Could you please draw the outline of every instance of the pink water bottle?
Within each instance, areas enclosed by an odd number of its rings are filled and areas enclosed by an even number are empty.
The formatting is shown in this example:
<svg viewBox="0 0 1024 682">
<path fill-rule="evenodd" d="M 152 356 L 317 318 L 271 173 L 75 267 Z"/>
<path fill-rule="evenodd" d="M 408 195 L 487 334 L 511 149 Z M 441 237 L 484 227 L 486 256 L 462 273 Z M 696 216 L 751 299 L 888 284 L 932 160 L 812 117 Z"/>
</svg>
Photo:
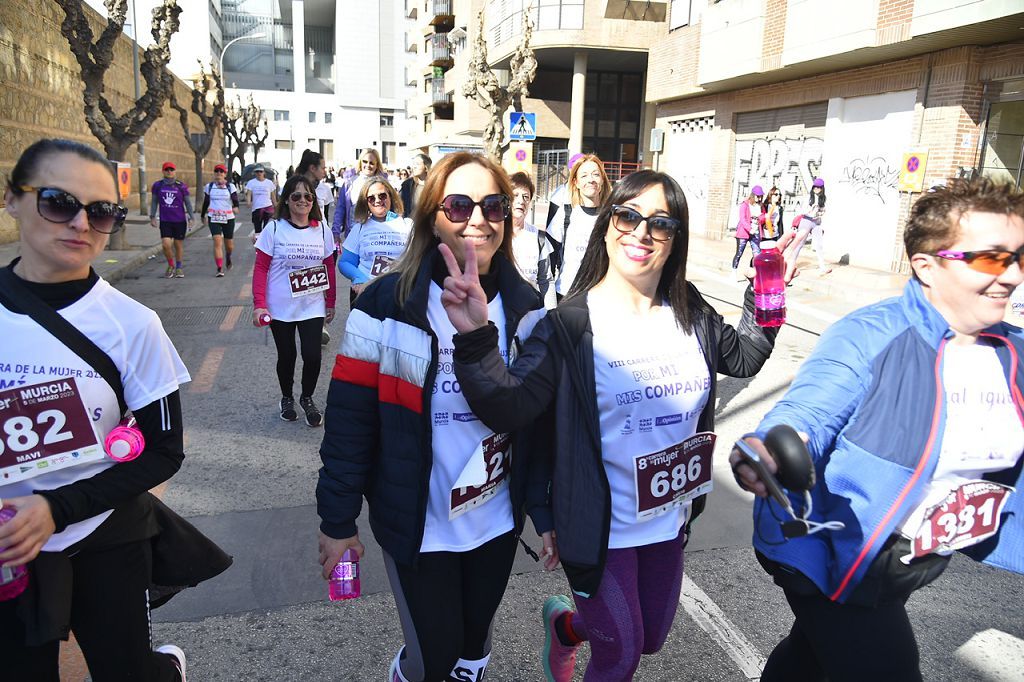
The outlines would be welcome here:
<svg viewBox="0 0 1024 682">
<path fill-rule="evenodd" d="M 335 601 L 358 598 L 361 592 L 359 572 L 359 556 L 353 549 L 347 549 L 333 569 L 329 581 L 329 600 Z"/>
<path fill-rule="evenodd" d="M 785 287 L 784 275 L 785 271 L 785 261 L 774 240 L 761 241 L 761 251 L 753 260 L 755 271 L 753 286 L 755 297 L 755 322 L 762 327 L 778 327 L 784 325 L 786 318 Z"/>
<path fill-rule="evenodd" d="M 137 427 L 134 417 L 129 417 L 122 420 L 107 436 L 104 443 L 106 452 L 110 458 L 117 462 L 127 462 L 135 459 L 145 450 L 145 439 L 142 433 Z"/>
<path fill-rule="evenodd" d="M 28 582 L 28 572 L 25 565 L 15 567 L 0 567 L 0 601 L 8 601 L 18 596 L 26 589 Z M 0 512 L 0 526 L 16 517 L 16 510 L 10 507 L 1 507 Z"/>
<path fill-rule="evenodd" d="M 267 313 L 263 313 L 263 314 L 259 316 L 258 320 L 260 326 L 265 326 L 269 325 L 272 320 L 271 316 Z"/>
</svg>

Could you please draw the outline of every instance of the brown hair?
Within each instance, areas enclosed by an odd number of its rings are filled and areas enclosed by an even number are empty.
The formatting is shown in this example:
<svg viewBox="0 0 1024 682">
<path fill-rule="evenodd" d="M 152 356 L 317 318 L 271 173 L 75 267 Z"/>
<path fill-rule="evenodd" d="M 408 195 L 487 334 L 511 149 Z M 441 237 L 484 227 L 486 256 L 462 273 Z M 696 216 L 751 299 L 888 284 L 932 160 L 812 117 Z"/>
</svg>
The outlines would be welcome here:
<svg viewBox="0 0 1024 682">
<path fill-rule="evenodd" d="M 528 190 L 532 198 L 535 194 L 535 186 L 529 174 L 520 170 L 509 177 L 510 183 L 513 188 L 520 187 Z"/>
<path fill-rule="evenodd" d="M 918 253 L 933 254 L 953 244 L 959 236 L 961 218 L 969 212 L 990 213 L 1016 216 L 1024 219 L 1024 194 L 1011 183 L 998 183 L 988 178 L 979 177 L 972 180 L 960 179 L 949 180 L 945 186 L 936 187 L 922 195 L 912 207 L 904 233 L 904 242 L 908 258 Z"/>
<path fill-rule="evenodd" d="M 597 206 L 603 206 L 606 202 L 611 193 L 611 186 L 603 163 L 598 156 L 591 154 L 586 154 L 579 158 L 575 163 L 571 169 L 567 183 L 570 191 L 570 197 L 572 206 L 577 206 L 581 205 L 582 201 L 581 193 L 576 185 L 576 180 L 583 164 L 589 161 L 595 163 L 598 167 L 602 182 L 602 188 L 601 193 L 596 203 Z"/>
<path fill-rule="evenodd" d="M 353 215 L 356 222 L 363 223 L 370 219 L 369 203 L 368 198 L 370 191 L 370 187 L 379 184 L 384 186 L 389 197 L 391 206 L 390 210 L 400 215 L 404 212 L 403 204 L 399 195 L 391 184 L 386 179 L 378 177 L 372 177 L 366 181 L 360 191 L 359 196 L 355 205 Z"/>
<path fill-rule="evenodd" d="M 296 189 L 299 184 L 304 185 L 313 198 L 312 205 L 309 215 L 310 219 L 314 219 L 321 223 L 323 219 L 320 210 L 315 189 L 312 184 L 305 176 L 295 173 L 286 182 L 281 192 L 281 199 L 278 201 L 275 213 L 275 219 L 291 219 L 291 210 L 288 204 L 290 196 Z"/>
<path fill-rule="evenodd" d="M 418 272 L 425 258 L 430 256 L 441 242 L 434 232 L 434 223 L 442 200 L 448 178 L 457 168 L 473 163 L 477 164 L 490 171 L 501 193 L 511 199 L 512 189 L 507 175 L 501 166 L 484 156 L 466 152 L 457 152 L 446 156 L 433 166 L 428 175 L 413 213 L 413 223 L 408 244 L 404 253 L 390 271 L 398 274 L 399 280 L 396 290 L 397 301 L 403 305 L 410 295 Z M 498 249 L 510 262 L 514 262 L 512 247 L 513 230 L 511 212 L 505 220 L 502 241 Z"/>
</svg>

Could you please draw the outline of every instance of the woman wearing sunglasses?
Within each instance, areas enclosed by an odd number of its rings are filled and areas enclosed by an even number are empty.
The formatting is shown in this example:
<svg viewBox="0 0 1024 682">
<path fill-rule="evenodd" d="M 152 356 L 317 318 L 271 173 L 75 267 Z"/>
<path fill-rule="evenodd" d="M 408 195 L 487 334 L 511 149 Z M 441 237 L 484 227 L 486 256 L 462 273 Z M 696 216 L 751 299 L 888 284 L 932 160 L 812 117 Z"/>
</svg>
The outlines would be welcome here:
<svg viewBox="0 0 1024 682">
<path fill-rule="evenodd" d="M 778 187 L 773 186 L 768 192 L 762 204 L 762 212 L 759 220 L 761 228 L 762 238 L 768 240 L 778 240 L 784 232 L 784 209 L 782 203 L 782 194 Z"/>
<path fill-rule="evenodd" d="M 545 648 L 542 661 L 547 680 L 571 681 L 579 643 L 589 640 L 591 655 L 586 680 L 631 680 L 642 655 L 657 652 L 665 642 L 678 605 L 688 524 L 702 508 L 712 465 L 706 432 L 713 431 L 717 374 L 741 377 L 753 376 L 770 356 L 777 331 L 755 325 L 753 291 L 748 287 L 738 328 L 727 325 L 686 279 L 688 210 L 683 192 L 670 175 L 642 170 L 619 181 L 597 218 L 581 267 L 568 297 L 539 324 L 510 370 L 499 358 L 491 312 L 472 263 L 472 243 L 465 244 L 467 268 L 456 263 L 451 246 L 442 244 L 449 271 L 442 300 L 457 335 L 454 340 L 455 374 L 473 411 L 489 427 L 501 433 L 533 425 L 536 445 L 530 452 L 532 473 L 527 509 L 543 538 L 545 567 L 552 571 L 561 560 L 576 602 L 559 594 L 544 604 Z"/>
<path fill-rule="evenodd" d="M 286 181 L 277 207 L 276 218 L 265 226 L 256 244 L 256 261 L 253 274 L 253 324 L 259 326 L 266 315 L 271 318 L 270 327 L 278 353 L 276 368 L 281 392 L 280 417 L 287 422 L 298 419 L 292 390 L 296 360 L 295 337 L 298 333 L 303 364 L 299 404 L 309 427 L 321 426 L 322 416 L 313 399 L 321 367 L 321 335 L 324 323 L 333 320 L 335 309 L 334 239 L 326 224 L 322 223 L 313 183 L 303 175 L 295 174 Z"/>
<path fill-rule="evenodd" d="M 11 566 L 28 566 L 28 585 L 19 596 L 0 601 L 0 677 L 12 680 L 58 680 L 59 643 L 72 630 L 83 651 L 93 680 L 184 680 L 184 654 L 174 645 L 151 651 L 148 592 L 152 570 L 153 498 L 146 492 L 172 477 L 184 460 L 179 386 L 190 377 L 155 313 L 116 290 L 94 272 L 89 264 L 102 253 L 110 235 L 121 228 L 127 212 L 119 203 L 114 171 L 102 154 L 78 142 L 45 138 L 25 150 L 12 170 L 5 193 L 6 211 L 19 223 L 21 256 L 5 269 L 0 280 L 0 387 L 0 434 L 0 498 L 4 507 L 16 510 L 15 518 L 0 526 L 0 572 L 6 584 Z M 31 309 L 52 309 L 92 343 L 99 356 L 106 355 L 120 379 L 116 389 L 85 360 L 29 315 Z M 137 458 L 120 464 L 105 452 L 104 440 L 122 419 L 120 389 L 146 444 Z"/>
<path fill-rule="evenodd" d="M 536 290 L 520 277 L 512 259 L 511 190 L 505 171 L 487 158 L 462 152 L 448 155 L 432 169 L 418 202 L 411 239 L 404 255 L 391 271 L 367 284 L 349 316 L 329 389 L 317 497 L 320 526 L 320 559 L 325 580 L 346 549 L 363 552 L 355 524 L 365 495 L 375 539 L 380 543 L 406 641 L 392 663 L 388 681 L 437 682 L 449 679 L 482 679 L 490 655 L 492 622 L 508 581 L 523 516 L 526 457 L 509 457 L 513 449 L 525 455 L 531 448 L 520 444 L 518 434 L 491 431 L 470 410 L 451 368 L 453 329 L 441 305 L 442 283 L 448 271 L 436 247 L 443 243 L 461 255 L 467 242 L 476 246 L 473 267 L 483 275 L 484 305 L 494 321 L 503 362 L 510 361 L 543 312 Z"/>
<path fill-rule="evenodd" d="M 373 178 L 378 178 L 388 182 L 379 153 L 373 148 L 362 150 L 357 165 L 352 174 L 347 174 L 339 190 L 337 204 L 334 218 L 332 222 L 332 229 L 339 245 L 344 241 L 355 222 L 354 209 L 365 184 Z"/>
<path fill-rule="evenodd" d="M 403 207 L 397 192 L 391 184 L 379 179 L 365 184 L 355 207 L 355 224 L 346 239 L 339 263 L 340 272 L 352 282 L 350 297 L 350 305 L 371 279 L 387 272 L 404 251 L 411 228 L 411 220 L 402 217 Z"/>
<path fill-rule="evenodd" d="M 1024 573 L 1024 500 L 1018 491 L 1024 483 L 1020 463 L 1024 445 L 1024 333 L 1003 320 L 1010 295 L 1024 280 L 1024 193 L 981 179 L 973 181 L 955 180 L 922 196 L 911 210 L 904 237 L 913 273 L 902 296 L 867 307 L 830 326 L 784 396 L 746 441 L 776 471 L 760 440 L 773 425 L 786 424 L 804 433 L 818 474 L 809 505 L 813 522 L 840 522 L 843 528 L 786 539 L 777 519 L 785 517 L 776 503 L 765 499 L 765 486 L 735 452 L 731 460 L 740 482 L 756 494 L 754 544 L 759 561 L 783 590 L 796 618 L 791 631 L 769 657 L 761 680 L 921 680 L 919 652 L 905 604 L 912 593 L 939 577 L 955 549 L 991 565 Z"/>
</svg>

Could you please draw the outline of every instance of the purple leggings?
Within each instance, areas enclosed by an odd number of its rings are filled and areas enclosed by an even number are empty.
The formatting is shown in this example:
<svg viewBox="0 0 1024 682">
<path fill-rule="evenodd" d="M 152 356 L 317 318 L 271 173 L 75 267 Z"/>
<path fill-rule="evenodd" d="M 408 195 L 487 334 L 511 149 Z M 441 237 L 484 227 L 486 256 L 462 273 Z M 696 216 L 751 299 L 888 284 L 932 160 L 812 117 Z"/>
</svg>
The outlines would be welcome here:
<svg viewBox="0 0 1024 682">
<path fill-rule="evenodd" d="M 591 646 L 591 657 L 584 676 L 584 682 L 612 682 L 632 680 L 642 654 L 657 653 L 665 643 L 678 606 L 683 573 L 682 531 L 676 539 L 639 547 L 608 550 L 606 564 L 598 592 L 589 599 L 573 594 L 577 610 L 571 625 L 578 636 L 587 639 Z"/>
</svg>

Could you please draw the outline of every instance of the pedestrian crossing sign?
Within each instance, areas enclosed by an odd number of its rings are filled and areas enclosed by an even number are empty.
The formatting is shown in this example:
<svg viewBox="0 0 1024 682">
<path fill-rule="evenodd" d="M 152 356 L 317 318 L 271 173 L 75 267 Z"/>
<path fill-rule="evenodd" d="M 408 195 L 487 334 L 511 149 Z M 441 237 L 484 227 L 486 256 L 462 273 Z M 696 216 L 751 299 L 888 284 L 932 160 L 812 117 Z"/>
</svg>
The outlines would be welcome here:
<svg viewBox="0 0 1024 682">
<path fill-rule="evenodd" d="M 510 119 L 509 139 L 513 141 L 530 141 L 537 139 L 536 124 L 536 113 L 514 112 L 510 112 Z"/>
</svg>

